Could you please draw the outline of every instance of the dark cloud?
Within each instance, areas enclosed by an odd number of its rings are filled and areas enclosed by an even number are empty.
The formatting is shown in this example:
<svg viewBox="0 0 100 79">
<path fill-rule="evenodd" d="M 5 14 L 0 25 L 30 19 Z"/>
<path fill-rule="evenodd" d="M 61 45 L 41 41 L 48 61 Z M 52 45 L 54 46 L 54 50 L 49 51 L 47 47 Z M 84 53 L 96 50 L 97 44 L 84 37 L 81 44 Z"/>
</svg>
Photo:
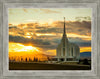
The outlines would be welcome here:
<svg viewBox="0 0 100 79">
<path fill-rule="evenodd" d="M 90 21 L 86 21 L 78 22 L 80 21 L 77 21 L 73 22 L 66 22 L 66 32 L 69 33 L 73 33 L 81 35 L 91 35 L 91 22 Z M 39 27 L 40 29 L 35 32 L 42 33 L 63 33 L 63 29 L 64 23 L 59 21 L 57 22 L 55 22 L 52 24 L 53 26 L 47 28 Z"/>
<path fill-rule="evenodd" d="M 57 22 L 53 22 L 51 25 L 45 26 L 46 25 L 41 25 L 38 23 L 29 23 L 25 25 L 27 26 L 23 29 L 23 26 L 24 28 L 25 24 L 20 24 L 17 26 L 18 28 L 15 30 L 20 30 L 18 29 L 19 27 L 24 30 L 26 32 L 30 32 L 28 31 L 32 32 L 36 29 L 38 29 L 34 32 L 37 33 L 63 33 L 63 29 L 64 23 L 61 21 L 55 21 Z M 69 33 L 73 33 L 81 35 L 91 35 L 91 21 L 81 21 L 83 22 L 75 21 L 73 22 L 69 21 L 71 22 L 66 22 L 66 32 Z M 16 27 L 12 27 L 15 28 L 16 28 Z"/>
<path fill-rule="evenodd" d="M 52 49 L 56 49 L 57 45 L 61 42 L 61 38 L 55 38 L 53 39 L 52 37 L 52 40 L 47 39 L 43 40 L 45 39 L 38 39 L 40 38 L 32 39 L 34 38 L 30 39 L 19 36 L 15 36 L 9 35 L 9 40 L 10 42 L 21 43 L 25 45 L 31 44 L 31 45 L 42 48 L 46 50 L 49 49 L 49 50 Z M 91 46 L 91 41 L 85 41 L 78 38 L 69 38 L 68 40 L 72 43 L 74 43 L 80 46 L 80 47 L 84 46 L 88 47 L 86 46 Z"/>
<path fill-rule="evenodd" d="M 46 29 L 46 27 L 38 26 L 36 27 L 34 28 L 36 29 L 40 29 L 38 30 L 42 29 L 40 30 L 44 29 L 42 30 Z"/>
<path fill-rule="evenodd" d="M 17 35 L 20 34 L 20 35 L 24 35 L 24 30 L 17 27 L 18 26 L 12 26 L 14 27 L 9 27 L 9 32 L 11 32 Z"/>
<path fill-rule="evenodd" d="M 26 24 L 20 24 L 17 26 L 23 28 L 25 25 Z"/>
<path fill-rule="evenodd" d="M 86 47 L 91 46 L 91 41 L 89 40 L 90 41 L 85 41 L 79 38 L 68 38 L 69 42 L 74 43 L 81 47 L 86 46 Z M 60 38 L 56 38 L 52 39 L 52 42 L 55 43 L 55 47 L 56 46 L 60 43 L 62 38 L 58 39 Z"/>
<path fill-rule="evenodd" d="M 9 41 L 12 42 L 20 43 L 27 44 L 32 42 L 32 40 L 30 39 L 19 36 L 15 36 L 9 35 Z"/>
<path fill-rule="evenodd" d="M 51 42 L 50 41 L 46 39 L 47 40 L 37 39 L 38 38 L 34 39 L 32 37 L 32 39 L 21 37 L 23 36 L 15 36 L 9 35 L 9 42 L 21 43 L 25 45 L 29 45 L 30 44 L 34 46 L 42 48 L 46 48 L 53 49 L 55 46 L 51 44 Z"/>
<path fill-rule="evenodd" d="M 9 35 L 9 41 L 12 42 L 20 43 L 28 45 L 26 44 L 32 44 L 34 46 L 46 49 L 55 49 L 57 46 L 61 41 L 61 36 L 58 35 L 63 33 L 63 29 L 64 23 L 61 21 L 57 21 L 55 22 L 54 22 L 50 25 L 45 26 L 44 24 L 44 26 L 38 23 L 32 23 L 24 24 L 20 24 L 17 26 L 9 27 L 9 32 L 13 32 L 15 34 L 13 35 Z M 76 21 L 72 22 L 66 22 L 66 32 L 69 33 L 80 35 L 89 36 L 91 36 L 91 23 L 90 21 L 86 21 L 78 22 L 80 21 Z M 89 46 L 91 45 L 91 41 L 89 40 L 84 40 L 83 38 L 77 37 L 69 37 L 69 39 L 68 37 L 69 41 L 77 44 L 80 46 Z M 46 35 L 48 36 L 43 35 L 41 36 L 37 36 L 35 33 L 41 33 L 41 34 L 44 33 L 44 34 L 47 33 L 54 33 L 57 35 L 55 36 L 50 36 Z M 31 35 L 33 37 L 29 39 L 30 38 L 26 38 L 24 37 L 26 33 L 33 33 L 35 34 Z M 24 29 L 23 27 L 26 25 L 26 26 Z"/>
<path fill-rule="evenodd" d="M 84 46 L 88 47 L 91 47 L 91 42 L 79 42 L 75 43 L 77 44 L 81 47 L 86 47 Z"/>
<path fill-rule="evenodd" d="M 75 33 L 81 35 L 90 35 L 91 33 L 91 22 L 89 21 L 84 21 L 80 22 L 77 21 L 73 22 L 68 22 L 66 23 L 67 29 L 67 32 L 70 33 Z M 69 27 L 70 29 L 69 31 L 68 29 Z"/>
<path fill-rule="evenodd" d="M 17 29 L 17 26 L 11 26 L 13 27 L 9 27 L 9 30 L 13 29 Z"/>
<path fill-rule="evenodd" d="M 38 33 L 62 33 L 63 29 L 59 28 L 51 27 L 53 28 L 48 28 L 42 29 L 35 31 Z"/>
<path fill-rule="evenodd" d="M 74 38 L 71 37 L 67 39 L 72 43 L 74 43 L 81 47 L 86 46 L 86 47 L 91 46 L 91 40 L 86 40 L 84 41 L 83 39 L 79 38 Z"/>
</svg>

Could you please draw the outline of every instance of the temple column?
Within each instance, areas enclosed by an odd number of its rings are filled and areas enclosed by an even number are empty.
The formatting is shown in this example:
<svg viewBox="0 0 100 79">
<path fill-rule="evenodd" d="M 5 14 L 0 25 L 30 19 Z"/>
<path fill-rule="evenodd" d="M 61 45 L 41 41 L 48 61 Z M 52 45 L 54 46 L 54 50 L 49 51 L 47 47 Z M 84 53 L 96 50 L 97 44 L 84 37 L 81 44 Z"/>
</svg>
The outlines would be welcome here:
<svg viewBox="0 0 100 79">
<path fill-rule="evenodd" d="M 65 61 L 67 61 L 65 57 L 64 60 Z"/>
<path fill-rule="evenodd" d="M 57 57 L 57 61 L 60 61 L 59 57 L 58 59 Z"/>
</svg>

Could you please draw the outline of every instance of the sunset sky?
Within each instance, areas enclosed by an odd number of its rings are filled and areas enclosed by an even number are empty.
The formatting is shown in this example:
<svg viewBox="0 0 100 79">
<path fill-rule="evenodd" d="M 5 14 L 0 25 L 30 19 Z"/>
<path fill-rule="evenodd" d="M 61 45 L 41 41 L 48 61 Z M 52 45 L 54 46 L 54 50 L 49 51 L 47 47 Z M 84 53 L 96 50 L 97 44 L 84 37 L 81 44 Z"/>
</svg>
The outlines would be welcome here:
<svg viewBox="0 0 100 79">
<path fill-rule="evenodd" d="M 27 57 L 32 58 L 35 56 L 39 57 L 40 58 L 46 58 L 46 55 L 51 55 L 55 56 L 56 54 L 56 48 L 57 46 L 60 42 L 62 37 L 63 31 L 63 17 L 67 18 L 66 19 L 66 33 L 69 41 L 77 44 L 80 48 L 80 53 L 85 52 L 91 52 L 91 19 L 92 17 L 91 13 L 92 13 L 91 9 L 87 8 L 52 8 L 48 9 L 44 8 L 40 9 L 41 8 L 22 9 L 24 8 L 20 9 L 13 8 L 8 10 L 9 17 L 8 15 L 9 23 L 9 57 L 12 58 L 16 57 L 16 61 L 18 57 L 26 58 Z"/>
</svg>

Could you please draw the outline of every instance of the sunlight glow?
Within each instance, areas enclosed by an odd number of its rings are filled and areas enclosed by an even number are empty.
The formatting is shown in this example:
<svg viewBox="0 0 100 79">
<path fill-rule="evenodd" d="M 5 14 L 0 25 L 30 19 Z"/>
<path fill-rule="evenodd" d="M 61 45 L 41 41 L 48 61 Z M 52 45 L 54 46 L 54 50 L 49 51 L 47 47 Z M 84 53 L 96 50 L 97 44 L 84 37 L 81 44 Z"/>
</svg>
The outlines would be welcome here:
<svg viewBox="0 0 100 79">
<path fill-rule="evenodd" d="M 56 34 L 50 33 L 45 33 L 47 34 L 43 33 L 36 33 L 37 36 L 56 36 Z"/>
<path fill-rule="evenodd" d="M 17 43 L 9 43 L 9 52 L 15 52 L 28 51 L 26 52 L 33 51 L 39 51 L 38 48 L 31 46 L 24 46 L 23 44 Z"/>
<path fill-rule="evenodd" d="M 33 36 L 24 36 L 27 38 L 31 38 Z"/>
<path fill-rule="evenodd" d="M 68 33 L 67 36 L 70 37 L 74 37 L 85 38 L 90 38 L 91 40 L 91 36 L 81 35 L 70 33 Z"/>
<path fill-rule="evenodd" d="M 26 35 L 30 35 L 31 34 L 27 32 Z"/>
<path fill-rule="evenodd" d="M 80 47 L 80 53 L 83 52 L 91 52 L 91 47 Z"/>
<path fill-rule="evenodd" d="M 14 59 L 16 61 L 22 61 L 21 58 L 22 58 L 24 62 L 26 58 L 29 60 L 29 58 L 33 60 L 35 58 L 33 57 L 37 58 L 42 61 L 47 60 L 47 56 L 43 54 L 43 53 L 39 48 L 29 45 L 30 46 L 26 46 L 20 43 L 15 43 L 9 42 L 9 59 L 12 60 Z"/>
</svg>

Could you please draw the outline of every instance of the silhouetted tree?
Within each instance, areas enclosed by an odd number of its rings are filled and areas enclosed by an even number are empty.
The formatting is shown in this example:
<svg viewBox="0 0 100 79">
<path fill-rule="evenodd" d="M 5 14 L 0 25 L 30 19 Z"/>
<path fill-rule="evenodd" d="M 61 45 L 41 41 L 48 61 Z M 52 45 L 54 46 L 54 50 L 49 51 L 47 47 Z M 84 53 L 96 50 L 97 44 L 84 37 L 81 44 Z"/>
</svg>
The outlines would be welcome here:
<svg viewBox="0 0 100 79">
<path fill-rule="evenodd" d="M 33 62 L 32 61 L 29 57 L 29 62 Z"/>
<path fill-rule="evenodd" d="M 37 57 L 37 63 L 39 61 Z"/>
<path fill-rule="evenodd" d="M 39 62 L 40 62 L 39 58 L 38 61 Z"/>
<path fill-rule="evenodd" d="M 30 59 L 29 57 L 29 61 L 30 63 Z"/>
<path fill-rule="evenodd" d="M 38 62 L 38 58 L 36 58 L 35 61 Z"/>
<path fill-rule="evenodd" d="M 25 60 L 27 63 L 27 58 Z"/>
<path fill-rule="evenodd" d="M 50 59 L 51 58 L 47 57 L 48 61 L 50 61 Z"/>
<path fill-rule="evenodd" d="M 34 61 L 36 61 L 36 58 L 34 56 Z"/>
<path fill-rule="evenodd" d="M 78 64 L 80 64 L 81 60 L 79 60 Z"/>
<path fill-rule="evenodd" d="M 84 63 L 82 64 L 89 65 L 88 60 L 89 59 L 84 59 L 83 62 Z"/>
<path fill-rule="evenodd" d="M 21 56 L 21 61 L 23 61 L 23 58 Z"/>
</svg>

